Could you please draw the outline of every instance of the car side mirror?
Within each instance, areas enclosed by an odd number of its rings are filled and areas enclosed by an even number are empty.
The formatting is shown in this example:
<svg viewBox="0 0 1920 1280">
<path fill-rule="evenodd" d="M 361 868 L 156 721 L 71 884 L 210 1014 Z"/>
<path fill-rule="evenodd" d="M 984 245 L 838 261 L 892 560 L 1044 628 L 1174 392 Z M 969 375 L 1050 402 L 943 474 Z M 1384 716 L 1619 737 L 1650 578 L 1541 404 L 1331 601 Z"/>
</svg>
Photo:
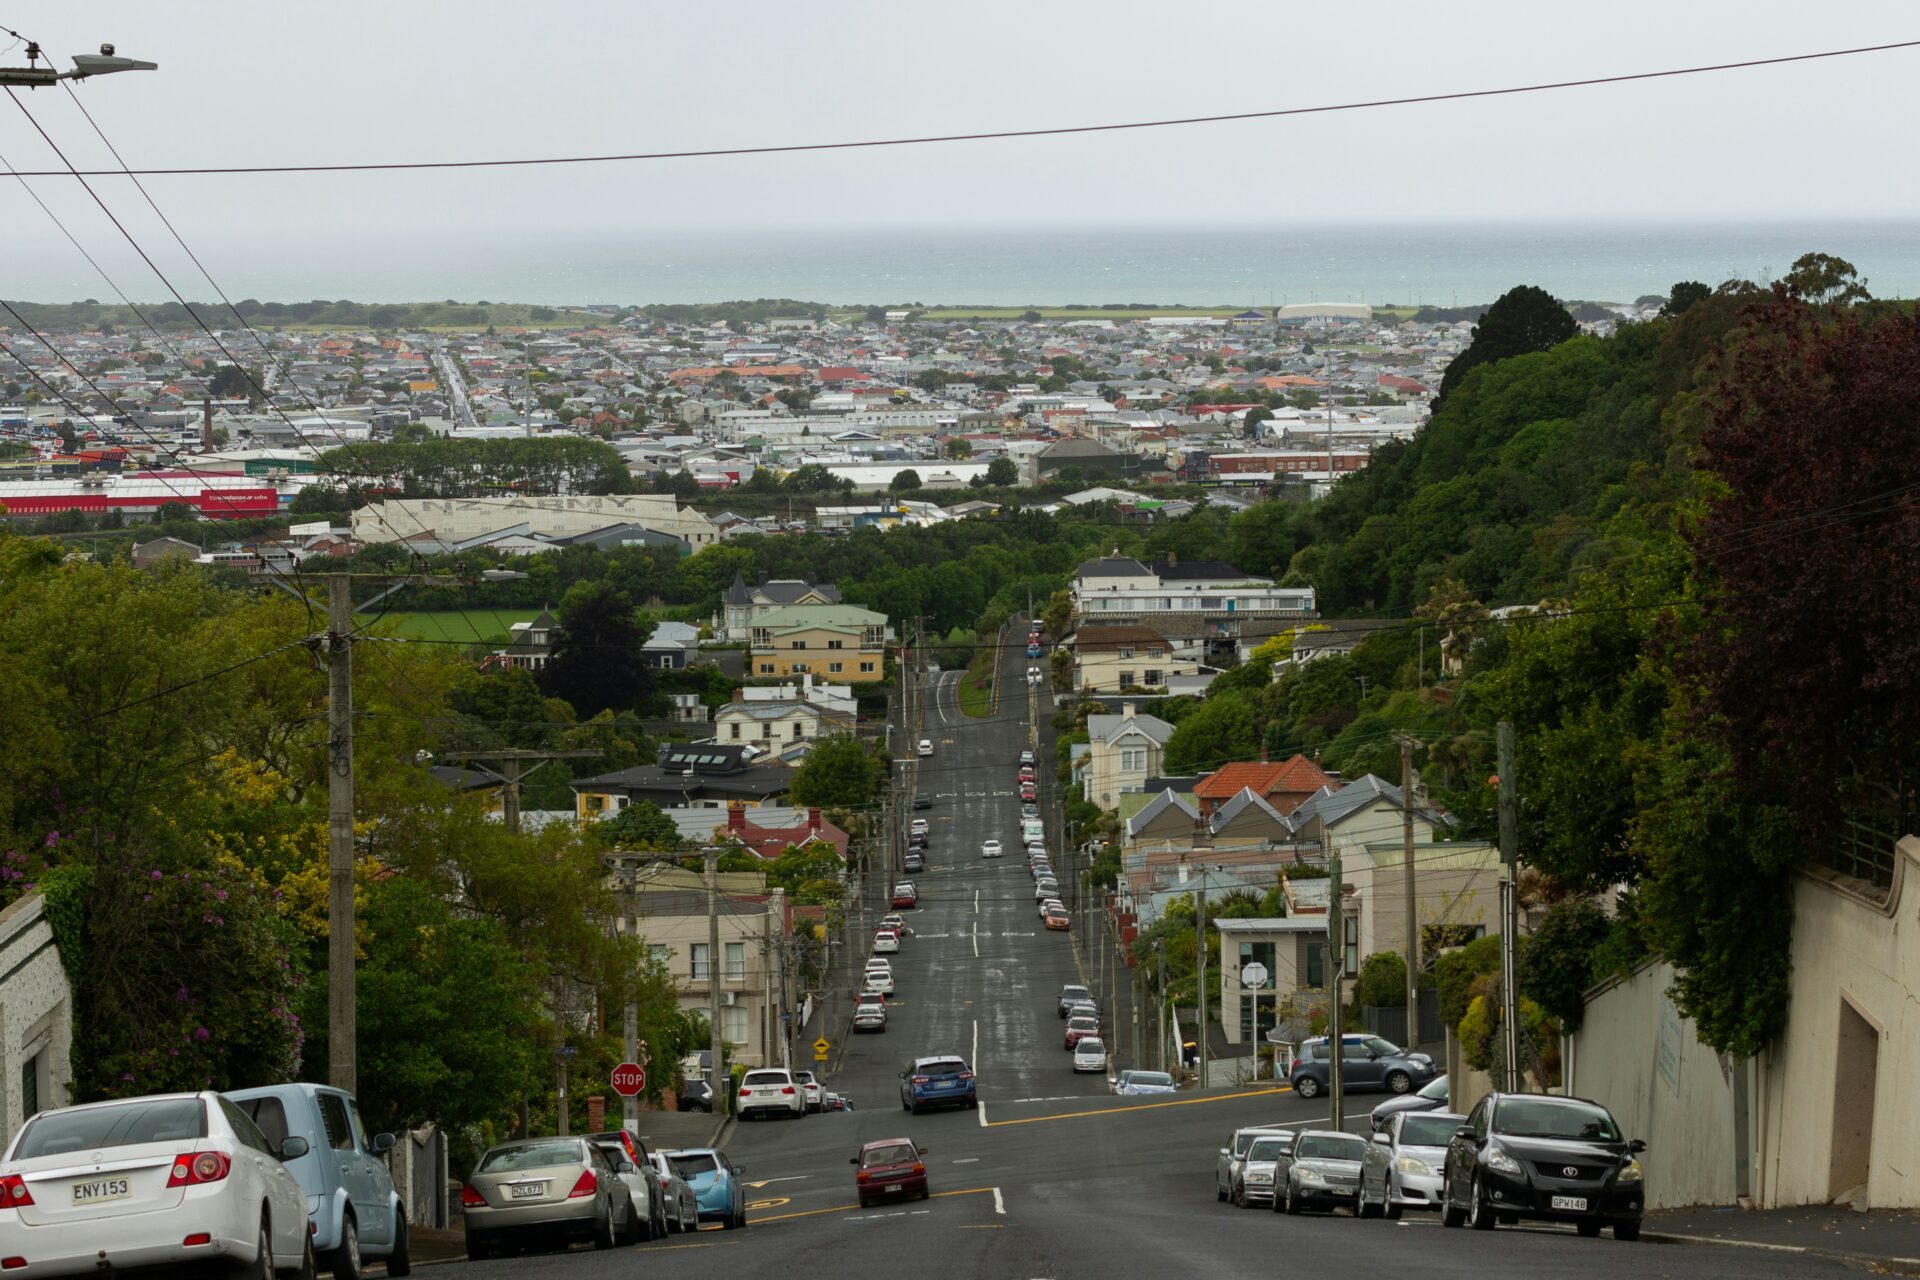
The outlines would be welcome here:
<svg viewBox="0 0 1920 1280">
<path fill-rule="evenodd" d="M 1219 1148 L 1219 1154 L 1224 1156 L 1229 1154 L 1228 1148 L 1224 1147 Z"/>
<path fill-rule="evenodd" d="M 735 1174 L 745 1173 L 744 1166 L 735 1165 L 731 1166 L 731 1172 Z"/>
<path fill-rule="evenodd" d="M 277 1158 L 284 1162 L 297 1159 L 307 1154 L 311 1148 L 307 1139 L 296 1135 L 287 1137 L 280 1143 L 277 1153 Z"/>
<path fill-rule="evenodd" d="M 384 1132 L 374 1136 L 371 1143 L 371 1149 L 374 1154 L 383 1154 L 392 1149 L 396 1143 L 396 1136 L 390 1132 Z"/>
<path fill-rule="evenodd" d="M 1643 1152 L 1647 1149 L 1647 1145 L 1644 1140 L 1638 1139 L 1634 1139 L 1629 1142 L 1628 1147 L 1629 1152 L 1636 1155 Z"/>
<path fill-rule="evenodd" d="M 903 1071 L 899 1073 L 899 1078 L 903 1079 L 907 1079 L 907 1073 Z"/>
<path fill-rule="evenodd" d="M 857 1166 L 860 1162 L 860 1158 L 856 1156 L 849 1159 L 849 1163 Z"/>
<path fill-rule="evenodd" d="M 1476 1136 L 1474 1128 L 1469 1125 L 1462 1125 L 1455 1130 L 1454 1138 L 1462 1140 L 1471 1141 L 1475 1140 Z"/>
<path fill-rule="evenodd" d="M 918 1154 L 923 1156 L 928 1154 L 928 1149 L 923 1146 L 917 1147 Z"/>
<path fill-rule="evenodd" d="M 1384 1131 L 1376 1131 L 1373 1135 L 1372 1141 L 1377 1145 L 1391 1147 L 1392 1143 L 1392 1138 L 1390 1134 Z"/>
</svg>

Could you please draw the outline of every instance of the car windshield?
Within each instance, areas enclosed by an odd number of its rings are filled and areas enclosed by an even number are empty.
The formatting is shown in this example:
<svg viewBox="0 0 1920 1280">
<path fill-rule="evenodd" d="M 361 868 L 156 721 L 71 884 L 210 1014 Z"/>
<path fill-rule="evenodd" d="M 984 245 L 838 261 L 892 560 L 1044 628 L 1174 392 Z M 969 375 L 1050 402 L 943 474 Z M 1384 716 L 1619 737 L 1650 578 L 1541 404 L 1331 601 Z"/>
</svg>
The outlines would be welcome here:
<svg viewBox="0 0 1920 1280">
<path fill-rule="evenodd" d="M 862 1154 L 862 1166 L 867 1167 L 914 1163 L 918 1158 L 918 1152 L 912 1144 L 901 1143 L 867 1149 Z"/>
<path fill-rule="evenodd" d="M 1301 1159 L 1361 1160 L 1366 1145 L 1359 1137 L 1352 1135 L 1310 1135 L 1299 1140 L 1297 1156 Z"/>
<path fill-rule="evenodd" d="M 1431 1100 L 1437 1100 L 1444 1103 L 1448 1100 L 1448 1084 L 1447 1077 L 1442 1075 L 1429 1083 L 1417 1092 L 1419 1097 Z"/>
<path fill-rule="evenodd" d="M 1509 1099 L 1501 1102 L 1496 1109 L 1493 1128 L 1496 1133 L 1510 1136 L 1592 1140 L 1612 1142 L 1620 1140 L 1619 1131 L 1612 1117 L 1603 1108 L 1573 1100 Z"/>
<path fill-rule="evenodd" d="M 1169 1074 L 1160 1072 L 1147 1072 L 1137 1071 L 1130 1074 L 1129 1083 L 1134 1085 L 1157 1086 L 1171 1086 L 1173 1080 Z"/>
<path fill-rule="evenodd" d="M 674 1170 L 684 1179 L 690 1180 L 700 1176 L 715 1173 L 719 1167 L 715 1157 L 709 1154 L 673 1155 L 670 1160 Z"/>
<path fill-rule="evenodd" d="M 918 1069 L 920 1074 L 933 1075 L 943 1075 L 956 1074 L 966 1071 L 966 1065 L 963 1061 L 956 1059 L 948 1059 L 923 1062 Z"/>
<path fill-rule="evenodd" d="M 1440 1147 L 1447 1146 L 1456 1130 L 1462 1122 L 1456 1117 L 1440 1117 L 1416 1114 L 1407 1117 L 1402 1123 L 1400 1141 L 1402 1145 Z"/>
<path fill-rule="evenodd" d="M 1366 1051 L 1384 1056 L 1399 1056 L 1402 1052 L 1400 1047 L 1378 1037 L 1367 1038 L 1363 1043 Z"/>
<path fill-rule="evenodd" d="M 1250 1161 L 1269 1161 L 1276 1160 L 1287 1152 L 1291 1144 L 1289 1140 L 1281 1138 L 1262 1138 L 1255 1141 L 1245 1157 Z"/>
<path fill-rule="evenodd" d="M 519 1146 L 500 1147 L 487 1152 L 476 1171 L 482 1173 L 509 1172 L 550 1166 L 582 1163 L 582 1156 L 577 1141 L 552 1141 Z"/>
<path fill-rule="evenodd" d="M 203 1138 L 207 1134 L 205 1105 L 199 1098 L 178 1098 L 124 1103 L 116 1105 L 42 1113 L 30 1121 L 13 1156 L 17 1160 L 112 1147 Z"/>
<path fill-rule="evenodd" d="M 1075 1001 L 1087 998 L 1090 993 L 1087 987 L 1081 986 L 1066 986 L 1062 992 L 1062 999 Z"/>
<path fill-rule="evenodd" d="M 763 1087 L 767 1086 L 786 1085 L 792 1082 L 785 1071 L 763 1071 L 761 1072 L 748 1072 L 743 1079 L 743 1084 Z"/>
<path fill-rule="evenodd" d="M 1097 1023 L 1093 1018 L 1076 1016 L 1069 1019 L 1068 1030 L 1089 1031 L 1097 1030 Z"/>
<path fill-rule="evenodd" d="M 1103 1042 L 1097 1038 L 1088 1037 L 1081 1040 L 1076 1047 L 1076 1054 L 1084 1056 L 1088 1056 L 1105 1052 Z"/>
</svg>

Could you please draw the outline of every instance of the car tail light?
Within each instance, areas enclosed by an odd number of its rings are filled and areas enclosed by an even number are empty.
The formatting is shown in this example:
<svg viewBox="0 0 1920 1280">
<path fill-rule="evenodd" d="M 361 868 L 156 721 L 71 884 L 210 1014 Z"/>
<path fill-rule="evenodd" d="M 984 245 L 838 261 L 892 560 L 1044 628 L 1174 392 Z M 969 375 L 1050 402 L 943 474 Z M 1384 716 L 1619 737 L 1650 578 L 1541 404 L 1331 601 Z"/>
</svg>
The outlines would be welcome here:
<svg viewBox="0 0 1920 1280">
<path fill-rule="evenodd" d="M 211 1235 L 207 1232 L 198 1232 L 187 1235 L 182 1242 L 183 1247 L 195 1247 L 208 1245 L 211 1241 Z"/>
<path fill-rule="evenodd" d="M 920 1162 L 916 1162 L 911 1168 L 911 1172 L 916 1175 L 924 1175 L 926 1170 L 924 1164 Z"/>
<path fill-rule="evenodd" d="M 974 1080 L 974 1074 L 970 1071 L 964 1071 L 959 1074 L 958 1078 L 963 1082 Z"/>
<path fill-rule="evenodd" d="M 483 1195 L 476 1190 L 471 1184 L 463 1185 L 461 1196 L 461 1203 L 463 1207 L 487 1207 L 487 1202 Z"/>
<path fill-rule="evenodd" d="M 594 1195 L 598 1189 L 598 1180 L 592 1169 L 585 1169 L 581 1174 L 568 1195 L 569 1199 L 586 1197 Z"/>
<path fill-rule="evenodd" d="M 869 1179 L 870 1175 L 870 1171 L 864 1168 L 857 1170 L 856 1181 L 865 1181 Z"/>
<path fill-rule="evenodd" d="M 208 1151 L 177 1156 L 166 1186 L 171 1188 L 215 1182 L 227 1178 L 231 1165 L 230 1158 L 221 1152 Z"/>
<path fill-rule="evenodd" d="M 910 1081 L 911 1084 L 920 1085 L 928 1083 L 930 1078 L 925 1075 L 914 1075 Z"/>
<path fill-rule="evenodd" d="M 739 1096 L 744 1098 L 751 1096 L 751 1088 L 744 1087 L 739 1091 Z"/>
<path fill-rule="evenodd" d="M 9 1270 L 20 1269 L 27 1266 L 27 1260 L 23 1257 L 11 1256 L 0 1260 L 0 1269 Z"/>
<path fill-rule="evenodd" d="M 784 1086 L 781 1091 L 783 1095 L 794 1095 L 796 1092 L 796 1088 L 790 1085 L 788 1086 Z"/>
<path fill-rule="evenodd" d="M 23 1177 L 16 1174 L 0 1176 L 0 1208 L 14 1208 L 33 1205 L 34 1201 Z"/>
</svg>

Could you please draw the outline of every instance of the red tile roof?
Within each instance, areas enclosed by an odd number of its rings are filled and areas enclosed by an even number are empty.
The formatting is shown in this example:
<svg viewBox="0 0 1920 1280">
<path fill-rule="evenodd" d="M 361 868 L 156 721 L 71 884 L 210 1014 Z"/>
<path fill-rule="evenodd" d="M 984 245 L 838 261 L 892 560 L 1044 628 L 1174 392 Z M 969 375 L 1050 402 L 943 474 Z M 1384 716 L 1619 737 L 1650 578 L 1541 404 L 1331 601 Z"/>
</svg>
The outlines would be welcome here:
<svg viewBox="0 0 1920 1280">
<path fill-rule="evenodd" d="M 1256 795 L 1264 796 L 1273 786 L 1284 766 L 1263 761 L 1245 761 L 1226 764 L 1196 784 L 1192 793 L 1197 798 L 1221 801 L 1229 799 L 1243 789 L 1252 789 Z"/>
</svg>

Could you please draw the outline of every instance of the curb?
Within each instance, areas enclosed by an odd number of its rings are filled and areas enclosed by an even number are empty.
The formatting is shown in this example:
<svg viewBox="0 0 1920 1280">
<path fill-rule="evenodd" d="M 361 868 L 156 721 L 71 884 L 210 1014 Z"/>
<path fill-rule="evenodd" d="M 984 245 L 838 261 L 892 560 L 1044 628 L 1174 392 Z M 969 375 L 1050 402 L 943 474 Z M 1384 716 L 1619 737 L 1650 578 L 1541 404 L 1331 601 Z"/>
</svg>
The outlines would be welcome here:
<svg viewBox="0 0 1920 1280">
<path fill-rule="evenodd" d="M 1663 1232 L 1642 1231 L 1641 1241 L 1663 1244 L 1730 1247 L 1825 1258 L 1897 1269 L 1906 1273 L 1920 1275 L 1920 1258 L 1893 1257 L 1806 1246 Z"/>
<path fill-rule="evenodd" d="M 731 1114 L 723 1114 L 710 1139 L 706 1145 L 717 1150 L 721 1148 L 722 1138 L 734 1118 Z"/>
</svg>

